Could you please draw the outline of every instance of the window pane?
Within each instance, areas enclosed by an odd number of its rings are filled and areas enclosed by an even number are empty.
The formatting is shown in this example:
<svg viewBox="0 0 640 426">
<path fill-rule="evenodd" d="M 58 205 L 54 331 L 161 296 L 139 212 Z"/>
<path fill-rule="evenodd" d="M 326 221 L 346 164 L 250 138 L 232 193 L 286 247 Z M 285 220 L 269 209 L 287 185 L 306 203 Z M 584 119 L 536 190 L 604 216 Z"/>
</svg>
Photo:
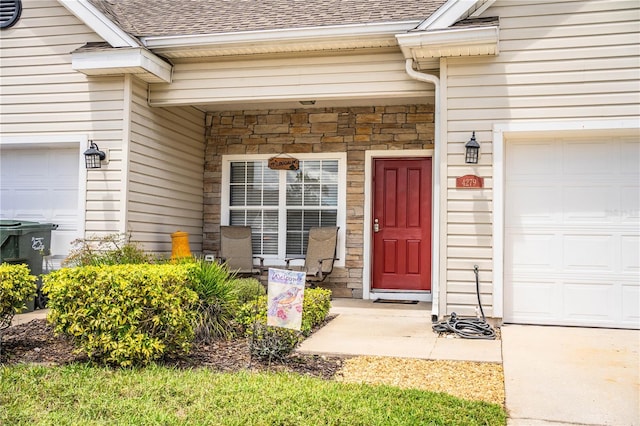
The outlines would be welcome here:
<svg viewBox="0 0 640 426">
<path fill-rule="evenodd" d="M 268 168 L 269 167 L 265 167 L 264 166 L 263 171 L 264 169 L 263 182 L 268 183 L 275 183 L 277 184 L 279 180 L 279 175 L 277 170 L 273 170 Z M 265 164 L 266 165 L 267 164 L 263 162 L 263 164 Z"/>
<path fill-rule="evenodd" d="M 337 183 L 338 169 L 338 160 L 326 160 L 322 162 L 322 179 L 323 183 L 332 182 Z"/>
<path fill-rule="evenodd" d="M 244 186 L 232 185 L 230 189 L 230 206 L 245 206 L 246 189 Z"/>
<path fill-rule="evenodd" d="M 262 205 L 262 187 L 259 183 L 258 185 L 248 185 L 247 190 L 247 196 L 246 205 L 257 206 Z"/>
<path fill-rule="evenodd" d="M 303 173 L 302 169 L 298 169 L 300 170 L 292 171 L 287 171 L 286 174 L 286 182 L 289 183 L 302 183 L 303 179 Z M 301 163 L 304 164 L 304 162 Z"/>
<path fill-rule="evenodd" d="M 321 201 L 322 199 L 321 205 L 326 206 L 337 206 L 338 186 L 333 184 L 329 185 L 330 184 L 322 185 L 322 196 Z"/>
<path fill-rule="evenodd" d="M 287 231 L 286 256 L 297 256 L 306 254 L 306 249 L 309 229 L 313 227 L 324 226 L 336 226 L 337 222 L 337 210 L 287 210 Z"/>
<path fill-rule="evenodd" d="M 322 212 L 321 210 L 321 215 L 320 222 L 321 226 L 336 226 L 337 224 L 337 210 L 323 210 Z"/>
<path fill-rule="evenodd" d="M 261 253 L 265 255 L 278 255 L 278 234 L 264 233 L 262 241 L 263 247 Z M 254 253 L 260 253 L 259 251 Z"/>
<path fill-rule="evenodd" d="M 265 184 L 264 188 L 263 199 L 263 205 L 268 206 L 277 206 L 279 201 L 279 189 L 277 184 Z"/>
<path fill-rule="evenodd" d="M 230 224 L 236 226 L 250 226 L 252 230 L 252 247 L 254 255 L 277 255 L 278 251 L 278 214 L 277 210 L 266 211 L 262 210 L 232 210 L 230 213 Z"/>
<path fill-rule="evenodd" d="M 231 183 L 245 183 L 246 181 L 245 177 L 246 177 L 246 162 L 231 162 Z"/>
<path fill-rule="evenodd" d="M 245 217 L 246 211 L 244 210 L 234 210 L 230 212 L 230 225 L 235 226 L 245 226 L 246 222 L 246 218 Z"/>
<path fill-rule="evenodd" d="M 304 182 L 307 183 L 317 182 L 320 180 L 321 172 L 321 161 L 304 161 L 303 164 L 304 178 Z"/>
<path fill-rule="evenodd" d="M 316 206 L 320 205 L 320 185 L 316 184 L 309 184 L 304 186 L 304 198 L 303 196 L 305 206 Z"/>
<path fill-rule="evenodd" d="M 303 210 L 289 210 L 287 213 L 287 231 L 303 231 Z"/>
<path fill-rule="evenodd" d="M 302 184 L 288 184 L 287 187 L 286 199 L 287 205 L 294 206 L 298 206 L 302 205 Z"/>
<path fill-rule="evenodd" d="M 302 161 L 300 170 L 287 172 L 287 206 L 337 206 L 338 186 L 338 160 L 327 160 L 325 161 Z"/>
</svg>

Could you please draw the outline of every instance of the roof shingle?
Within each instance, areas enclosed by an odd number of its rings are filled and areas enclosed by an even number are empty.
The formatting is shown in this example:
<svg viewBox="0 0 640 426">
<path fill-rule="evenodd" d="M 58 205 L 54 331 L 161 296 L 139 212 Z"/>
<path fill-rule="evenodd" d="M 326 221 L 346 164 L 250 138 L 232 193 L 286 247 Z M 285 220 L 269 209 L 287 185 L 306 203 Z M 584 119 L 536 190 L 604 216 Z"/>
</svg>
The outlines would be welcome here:
<svg viewBox="0 0 640 426">
<path fill-rule="evenodd" d="M 364 24 L 425 19 L 435 12 L 447 0 L 385 0 L 381 1 L 363 0 L 90 0 L 90 2 L 123 30 L 136 37 L 153 36 L 208 34 L 249 31 L 328 26 L 335 25 Z"/>
</svg>

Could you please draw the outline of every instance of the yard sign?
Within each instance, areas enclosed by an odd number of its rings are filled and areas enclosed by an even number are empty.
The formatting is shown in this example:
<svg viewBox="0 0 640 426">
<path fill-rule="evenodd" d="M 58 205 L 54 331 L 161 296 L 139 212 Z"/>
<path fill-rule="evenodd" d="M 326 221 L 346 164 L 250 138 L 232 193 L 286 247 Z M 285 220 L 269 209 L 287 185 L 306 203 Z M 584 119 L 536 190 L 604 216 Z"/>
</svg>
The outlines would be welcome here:
<svg viewBox="0 0 640 426">
<path fill-rule="evenodd" d="M 302 313 L 306 272 L 301 272 L 269 268 L 268 277 L 268 302 L 267 325 L 288 328 L 300 331 L 302 319 Z"/>
</svg>

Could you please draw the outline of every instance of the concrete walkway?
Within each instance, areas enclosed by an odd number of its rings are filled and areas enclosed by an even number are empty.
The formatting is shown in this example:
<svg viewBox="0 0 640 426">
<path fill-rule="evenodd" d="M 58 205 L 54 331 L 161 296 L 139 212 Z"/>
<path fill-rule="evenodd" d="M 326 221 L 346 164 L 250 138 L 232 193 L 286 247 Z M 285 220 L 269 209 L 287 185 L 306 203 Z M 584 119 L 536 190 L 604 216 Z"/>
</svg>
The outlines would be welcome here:
<svg viewBox="0 0 640 426">
<path fill-rule="evenodd" d="M 342 355 L 373 355 L 412 358 L 458 360 L 488 362 L 502 362 L 500 341 L 439 338 L 432 330 L 431 315 L 431 304 L 422 302 L 414 305 L 377 303 L 370 301 L 350 299 L 333 299 L 331 313 L 338 316 L 303 342 L 297 350 L 302 353 L 308 353 Z"/>
<path fill-rule="evenodd" d="M 49 311 L 48 309 L 39 309 L 33 311 L 21 314 L 15 315 L 12 320 L 11 325 L 13 326 L 21 324 L 26 323 L 34 319 L 45 319 Z"/>
</svg>

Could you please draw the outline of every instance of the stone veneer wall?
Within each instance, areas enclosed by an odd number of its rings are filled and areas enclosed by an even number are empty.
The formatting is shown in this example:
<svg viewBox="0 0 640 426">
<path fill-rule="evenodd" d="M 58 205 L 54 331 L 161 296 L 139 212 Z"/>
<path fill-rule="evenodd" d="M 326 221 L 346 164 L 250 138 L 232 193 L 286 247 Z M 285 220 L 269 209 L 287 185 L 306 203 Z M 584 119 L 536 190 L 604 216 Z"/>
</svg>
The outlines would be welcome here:
<svg viewBox="0 0 640 426">
<path fill-rule="evenodd" d="M 347 297 L 362 298 L 363 272 L 364 172 L 365 150 L 433 149 L 434 131 L 433 105 L 404 105 L 400 106 L 300 109 L 215 112 L 207 115 L 207 138 L 204 185 L 205 198 L 204 213 L 204 234 L 203 251 L 216 252 L 219 248 L 220 203 L 222 162 L 221 156 L 227 154 L 257 154 L 347 152 L 347 203 L 346 256 L 344 268 L 336 268 L 322 286 L 333 290 L 334 297 Z"/>
</svg>

